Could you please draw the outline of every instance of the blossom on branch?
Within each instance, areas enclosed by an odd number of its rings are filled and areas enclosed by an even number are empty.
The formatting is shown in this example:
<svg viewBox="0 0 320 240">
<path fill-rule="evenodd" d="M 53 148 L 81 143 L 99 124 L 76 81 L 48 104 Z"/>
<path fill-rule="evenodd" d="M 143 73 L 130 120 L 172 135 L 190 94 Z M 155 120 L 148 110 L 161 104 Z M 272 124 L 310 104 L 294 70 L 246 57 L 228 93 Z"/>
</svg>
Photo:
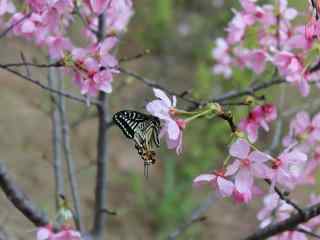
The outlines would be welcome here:
<svg viewBox="0 0 320 240">
<path fill-rule="evenodd" d="M 247 133 L 249 140 L 253 143 L 257 141 L 258 135 L 258 130 L 261 126 L 265 131 L 269 131 L 269 128 L 268 123 L 269 123 L 273 121 L 277 118 L 277 114 L 276 107 L 272 104 L 267 103 L 263 105 L 255 107 L 252 111 L 251 110 L 246 118 L 241 120 L 239 124 L 239 129 L 244 132 Z"/>
<path fill-rule="evenodd" d="M 177 154 L 180 154 L 182 150 L 182 146 L 183 130 L 186 126 L 187 122 L 175 116 L 176 108 L 175 110 L 176 104 L 176 96 L 173 96 L 171 101 L 169 98 L 162 90 L 158 89 L 153 89 L 154 94 L 159 99 L 154 100 L 147 104 L 146 108 L 148 112 L 157 117 L 164 123 L 160 133 L 160 137 L 165 136 L 168 148 L 171 149 L 176 149 Z"/>
</svg>

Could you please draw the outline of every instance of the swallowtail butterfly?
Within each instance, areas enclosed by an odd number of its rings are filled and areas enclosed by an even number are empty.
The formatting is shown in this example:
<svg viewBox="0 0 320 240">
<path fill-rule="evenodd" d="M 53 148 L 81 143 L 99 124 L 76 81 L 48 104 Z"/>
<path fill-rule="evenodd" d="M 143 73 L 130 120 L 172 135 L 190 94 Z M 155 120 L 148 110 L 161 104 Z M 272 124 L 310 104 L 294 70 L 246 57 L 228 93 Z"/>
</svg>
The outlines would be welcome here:
<svg viewBox="0 0 320 240">
<path fill-rule="evenodd" d="M 155 147 L 159 147 L 160 141 L 159 142 L 160 121 L 157 117 L 130 110 L 123 110 L 113 115 L 113 120 L 116 124 L 123 132 L 127 138 L 134 140 L 136 149 L 144 162 L 145 170 L 145 176 L 148 176 L 148 166 L 155 163 L 155 152 L 153 151 Z"/>
</svg>

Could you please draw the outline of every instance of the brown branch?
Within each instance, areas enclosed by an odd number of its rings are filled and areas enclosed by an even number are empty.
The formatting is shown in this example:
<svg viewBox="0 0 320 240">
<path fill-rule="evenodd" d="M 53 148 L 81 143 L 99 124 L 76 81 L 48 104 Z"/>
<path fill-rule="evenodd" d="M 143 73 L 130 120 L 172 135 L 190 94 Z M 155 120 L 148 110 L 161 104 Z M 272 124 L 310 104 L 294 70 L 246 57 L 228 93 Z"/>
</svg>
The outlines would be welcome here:
<svg viewBox="0 0 320 240">
<path fill-rule="evenodd" d="M 8 199 L 20 212 L 36 226 L 43 226 L 48 224 L 49 222 L 47 215 L 35 206 L 34 204 L 24 193 L 14 182 L 9 175 L 7 170 L 3 161 L 0 161 L 0 187 Z"/>
<path fill-rule="evenodd" d="M 304 209 L 303 210 L 302 208 L 303 214 L 298 213 L 294 214 L 290 217 L 287 219 L 280 222 L 269 225 L 267 227 L 257 230 L 256 232 L 249 236 L 245 238 L 242 239 L 245 240 L 258 240 L 265 239 L 270 237 L 281 233 L 287 231 L 296 230 L 294 229 L 298 227 L 298 225 L 304 223 L 317 216 L 320 215 L 320 203 L 313 205 Z"/>
<path fill-rule="evenodd" d="M 29 13 L 16 22 L 7 27 L 5 30 L 0 33 L 0 39 L 4 37 L 16 26 L 21 23 L 32 15 L 32 12 Z"/>
<path fill-rule="evenodd" d="M 219 97 L 213 98 L 204 103 L 206 104 L 211 102 L 215 102 L 222 103 L 226 101 L 231 99 L 240 97 L 245 96 L 252 95 L 256 92 L 263 90 L 272 86 L 281 84 L 287 82 L 283 79 L 279 79 L 277 78 L 275 79 L 270 80 L 272 81 L 263 82 L 247 89 L 238 91 L 231 91 L 226 93 Z"/>
<path fill-rule="evenodd" d="M 0 68 L 1 68 L 9 72 L 18 76 L 23 79 L 32 83 L 43 89 L 56 94 L 61 95 L 67 98 L 75 101 L 80 102 L 84 104 L 87 104 L 87 99 L 83 97 L 79 97 L 71 94 L 71 93 L 61 91 L 51 88 L 37 80 L 31 78 L 17 71 L 5 66 L 5 65 L 0 64 Z M 89 101 L 91 102 L 90 103 L 94 105 L 98 105 L 101 103 L 98 101 L 93 99 Z"/>
<path fill-rule="evenodd" d="M 28 62 L 23 61 L 22 63 L 18 62 L 19 63 L 11 63 L 1 64 L 2 69 L 3 68 L 19 67 L 32 66 L 30 67 L 43 68 L 60 67 L 65 67 L 65 65 L 60 61 L 48 64 L 40 64 Z"/>
<path fill-rule="evenodd" d="M 52 135 L 52 149 L 53 169 L 55 186 L 55 190 L 56 210 L 60 209 L 59 208 L 59 196 L 64 194 L 64 177 L 63 173 L 62 154 L 62 137 L 61 133 L 62 125 L 59 111 L 60 101 L 61 99 L 55 94 L 51 94 L 51 123 L 52 129 L 51 133 Z M 57 73 L 56 69 L 48 68 L 48 87 L 54 89 L 61 90 L 61 84 L 62 83 L 58 82 Z"/>
<path fill-rule="evenodd" d="M 122 73 L 132 77 L 137 80 L 141 81 L 143 83 L 147 86 L 153 88 L 157 88 L 164 91 L 169 94 L 172 95 L 174 95 L 187 102 L 193 105 L 193 106 L 197 106 L 200 105 L 200 102 L 193 99 L 187 97 L 186 95 L 186 91 L 181 92 L 183 93 L 178 93 L 171 90 L 159 84 L 154 81 L 150 80 L 135 73 L 127 70 L 121 67 L 117 67 L 116 69 L 120 71 Z"/>
<path fill-rule="evenodd" d="M 108 111 L 107 106 L 108 102 L 106 93 L 100 91 L 98 98 L 101 104 L 97 105 L 98 121 L 98 126 L 97 149 L 97 170 L 96 177 L 95 196 L 94 223 L 92 232 L 94 239 L 98 240 L 102 239 L 105 226 L 106 222 L 106 215 L 103 209 L 107 209 L 107 171 L 108 153 L 107 130 L 107 121 Z M 102 41 L 105 31 L 105 15 L 101 14 L 98 19 L 98 30 L 97 37 L 98 41 Z"/>
<path fill-rule="evenodd" d="M 280 198 L 282 200 L 286 202 L 286 203 L 290 205 L 295 209 L 296 209 L 299 214 L 303 215 L 304 213 L 302 209 L 292 200 L 289 198 L 287 193 L 283 193 L 276 185 L 274 188 L 274 189 L 277 194 Z M 271 181 L 269 179 L 265 179 L 265 182 L 269 184 L 270 185 L 271 185 Z"/>
</svg>

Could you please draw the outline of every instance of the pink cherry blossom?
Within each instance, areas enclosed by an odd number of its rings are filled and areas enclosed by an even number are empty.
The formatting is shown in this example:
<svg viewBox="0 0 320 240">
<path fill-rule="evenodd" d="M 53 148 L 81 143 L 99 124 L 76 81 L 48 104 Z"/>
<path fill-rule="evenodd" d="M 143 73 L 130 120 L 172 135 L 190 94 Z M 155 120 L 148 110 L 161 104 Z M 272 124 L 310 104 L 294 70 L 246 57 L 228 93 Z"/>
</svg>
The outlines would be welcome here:
<svg viewBox="0 0 320 240">
<path fill-rule="evenodd" d="M 216 189 L 217 193 L 222 197 L 226 197 L 231 196 L 234 190 L 234 184 L 226 177 L 228 177 L 227 173 L 223 170 L 219 170 L 221 171 L 215 171 L 214 173 L 210 174 L 203 174 L 197 177 L 193 180 L 194 186 L 200 186 L 205 183 L 209 183 L 212 187 Z"/>
<path fill-rule="evenodd" d="M 165 93 L 159 89 L 153 89 L 154 94 L 159 99 L 154 100 L 147 104 L 146 108 L 148 112 L 157 117 L 165 123 L 160 133 L 160 137 L 165 136 L 166 138 L 167 145 L 169 149 L 176 149 L 177 154 L 180 154 L 182 149 L 182 131 L 186 126 L 186 122 L 182 119 L 177 118 L 174 116 L 176 104 L 176 98 L 174 95 L 171 101 Z"/>
<path fill-rule="evenodd" d="M 248 22 L 248 19 L 244 18 L 242 14 L 238 12 L 236 12 L 235 15 L 232 20 L 229 24 L 227 29 L 226 30 L 228 33 L 227 42 L 230 44 L 234 44 L 240 42 L 244 36 L 247 25 L 250 23 L 250 19 Z"/>
<path fill-rule="evenodd" d="M 127 26 L 130 19 L 133 15 L 134 11 L 133 10 L 133 5 L 131 0 L 110 0 L 110 2 L 107 9 L 107 13 L 106 23 L 108 31 L 108 32 L 112 33 L 113 32 L 120 33 L 125 31 Z"/>
<path fill-rule="evenodd" d="M 313 40 L 315 38 L 319 38 L 320 34 L 320 21 L 316 20 L 313 16 L 307 24 L 306 23 L 305 30 L 305 35 L 306 39 L 311 40 Z"/>
<path fill-rule="evenodd" d="M 230 78 L 232 73 L 232 70 L 230 66 L 231 62 L 231 58 L 228 52 L 229 47 L 227 42 L 222 38 L 218 38 L 216 41 L 216 48 L 213 49 L 212 54 L 213 58 L 218 62 L 214 65 L 213 69 L 213 73 L 218 75 L 222 74 L 225 78 Z"/>
<path fill-rule="evenodd" d="M 2 16 L 7 13 L 12 14 L 16 12 L 16 10 L 15 6 L 12 2 L 11 0 L 0 0 L 0 16 Z"/>
<path fill-rule="evenodd" d="M 300 57 L 290 52 L 285 51 L 281 51 L 281 52 L 276 53 L 274 57 L 273 62 L 277 67 L 279 71 L 280 74 L 285 77 L 287 81 L 292 83 L 297 86 L 302 96 L 306 96 L 308 95 L 310 91 L 310 87 L 307 81 L 306 74 L 305 76 L 304 70 L 303 59 Z"/>
<path fill-rule="evenodd" d="M 235 189 L 241 194 L 245 194 L 251 197 L 251 192 L 253 187 L 254 181 L 254 177 L 261 178 L 265 178 L 268 174 L 268 168 L 265 163 L 271 158 L 269 156 L 261 152 L 257 151 L 250 152 L 250 147 L 249 143 L 242 139 L 238 139 L 235 143 L 232 144 L 229 150 L 230 155 L 236 158 L 236 159 L 232 164 L 227 167 L 227 175 L 235 175 Z"/>
<path fill-rule="evenodd" d="M 269 131 L 268 123 L 274 121 L 277 117 L 277 112 L 275 106 L 272 104 L 268 103 L 263 105 L 255 107 L 248 115 L 247 118 L 241 120 L 239 124 L 239 129 L 247 133 L 250 142 L 254 142 L 257 140 L 258 136 L 258 131 L 259 127 L 262 127 L 265 131 Z"/>
<path fill-rule="evenodd" d="M 305 142 L 308 144 L 313 144 L 317 141 L 320 140 L 320 113 L 316 114 L 311 121 L 309 114 L 305 112 L 300 112 L 296 114 L 295 118 L 291 121 L 289 130 L 289 134 L 285 137 L 284 142 L 285 146 L 287 146 L 291 144 L 301 142 Z"/>
<path fill-rule="evenodd" d="M 242 60 L 248 68 L 253 70 L 256 74 L 260 74 L 264 71 L 266 64 L 267 59 L 267 55 L 266 51 L 259 49 L 253 49 L 255 50 L 250 50 L 248 53 L 243 56 Z"/>
<path fill-rule="evenodd" d="M 307 155 L 302 152 L 298 150 L 292 149 L 286 149 L 276 158 L 272 160 L 271 171 L 268 172 L 269 176 L 269 178 L 272 182 L 271 187 L 272 188 L 277 184 L 281 185 L 285 187 L 290 190 L 292 190 L 297 183 L 299 176 L 299 174 L 297 174 L 296 167 L 302 166 L 307 160 Z"/>
<path fill-rule="evenodd" d="M 81 240 L 81 235 L 79 232 L 67 227 L 65 227 L 63 226 L 61 230 L 58 232 L 53 232 L 51 224 L 46 226 L 37 228 L 37 240 Z"/>
<path fill-rule="evenodd" d="M 63 58 L 66 50 L 71 50 L 72 46 L 72 44 L 70 40 L 66 38 L 59 36 L 54 36 L 56 37 L 51 36 L 47 38 L 46 42 L 49 50 L 49 54 L 51 58 L 56 60 L 61 59 Z"/>
</svg>

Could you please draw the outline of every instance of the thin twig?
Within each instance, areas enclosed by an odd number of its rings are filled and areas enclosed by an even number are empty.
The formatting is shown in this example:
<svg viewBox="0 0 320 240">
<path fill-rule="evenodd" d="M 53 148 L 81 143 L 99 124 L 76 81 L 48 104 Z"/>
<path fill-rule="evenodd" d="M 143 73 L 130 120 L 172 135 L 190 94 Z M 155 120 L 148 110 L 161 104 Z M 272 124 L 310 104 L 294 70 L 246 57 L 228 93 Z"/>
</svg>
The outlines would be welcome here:
<svg viewBox="0 0 320 240">
<path fill-rule="evenodd" d="M 23 61 L 23 62 L 19 63 L 21 62 L 15 63 L 10 63 L 2 64 L 0 65 L 4 68 L 19 67 L 23 67 L 28 66 L 38 68 L 51 68 L 55 67 L 59 68 L 61 67 L 65 67 L 65 65 L 58 61 L 59 62 L 55 62 L 48 64 L 40 64 L 28 62 Z"/>
<path fill-rule="evenodd" d="M 64 180 L 62 160 L 62 143 L 61 128 L 62 130 L 59 108 L 58 106 L 61 106 L 60 100 L 57 96 L 59 95 L 51 94 L 51 115 L 52 135 L 53 157 L 53 168 L 55 183 L 55 192 L 56 208 L 58 211 L 59 205 L 59 196 L 64 195 Z M 58 80 L 56 74 L 56 69 L 50 68 L 48 70 L 48 86 L 53 89 L 58 89 Z"/>
<path fill-rule="evenodd" d="M 28 81 L 34 84 L 43 89 L 56 94 L 61 95 L 67 98 L 75 101 L 80 102 L 87 105 L 88 102 L 86 98 L 73 95 L 70 93 L 56 90 L 49 87 L 37 80 L 31 78 L 17 71 L 5 66 L 5 65 L 0 64 L 0 68 L 1 68 L 9 72 L 18 76 L 23 79 Z M 100 104 L 99 101 L 92 99 L 91 98 L 90 103 L 93 105 L 98 105 Z"/>
<path fill-rule="evenodd" d="M 287 196 L 287 194 L 282 192 L 276 185 L 274 188 L 274 189 L 277 194 L 280 198 L 280 199 L 284 201 L 288 204 L 290 205 L 295 209 L 296 209 L 299 214 L 303 215 L 304 213 L 302 209 L 302 208 L 299 207 L 298 204 L 297 204 Z M 271 185 L 271 181 L 269 179 L 265 179 L 265 182 L 269 184 L 270 185 Z"/>
<path fill-rule="evenodd" d="M 21 23 L 32 15 L 32 12 L 31 12 L 27 14 L 26 15 L 16 22 L 12 24 L 3 31 L 0 34 L 0 39 L 4 37 L 16 26 Z"/>
<path fill-rule="evenodd" d="M 174 95 L 193 105 L 200 105 L 200 102 L 193 99 L 189 98 L 185 96 L 185 91 L 182 93 L 177 93 L 159 84 L 154 81 L 150 80 L 135 73 L 127 70 L 122 67 L 117 67 L 118 70 L 122 73 L 132 77 L 137 80 L 141 81 L 142 82 L 149 87 L 156 88 L 162 90 L 171 95 Z"/>
<path fill-rule="evenodd" d="M 66 113 L 65 106 L 64 97 L 60 95 L 59 96 L 59 101 L 57 101 L 61 104 L 59 107 L 62 126 L 62 139 L 64 155 L 67 165 L 67 170 L 70 186 L 75 213 L 74 217 L 78 228 L 82 233 L 84 231 L 81 216 L 80 198 L 79 191 L 76 174 L 76 169 L 75 162 L 72 156 L 71 149 L 70 138 L 68 118 Z M 60 78 L 59 84 L 60 82 L 59 91 L 63 90 L 63 83 Z"/>
<path fill-rule="evenodd" d="M 264 89 L 268 88 L 272 86 L 281 84 L 287 82 L 283 79 L 279 79 L 275 78 L 277 79 L 272 79 L 271 81 L 263 82 L 252 87 L 244 90 L 236 91 L 231 91 L 226 93 L 219 97 L 213 98 L 207 101 L 206 103 L 215 102 L 221 103 L 231 99 L 249 95 L 253 95 L 254 93 Z"/>
<path fill-rule="evenodd" d="M 47 215 L 37 207 L 34 204 L 25 194 L 14 182 L 9 175 L 7 170 L 3 161 L 0 161 L 0 187 L 10 202 L 28 219 L 36 226 L 43 226 L 48 224 L 49 222 Z"/>
<path fill-rule="evenodd" d="M 31 72 L 28 66 L 24 55 L 23 52 L 20 52 L 20 56 L 23 63 L 25 64 L 26 74 L 30 79 L 31 77 Z"/>
<path fill-rule="evenodd" d="M 318 239 L 320 239 L 320 235 L 313 232 L 307 231 L 306 229 L 300 228 L 295 229 L 300 232 L 315 238 Z"/>
</svg>

